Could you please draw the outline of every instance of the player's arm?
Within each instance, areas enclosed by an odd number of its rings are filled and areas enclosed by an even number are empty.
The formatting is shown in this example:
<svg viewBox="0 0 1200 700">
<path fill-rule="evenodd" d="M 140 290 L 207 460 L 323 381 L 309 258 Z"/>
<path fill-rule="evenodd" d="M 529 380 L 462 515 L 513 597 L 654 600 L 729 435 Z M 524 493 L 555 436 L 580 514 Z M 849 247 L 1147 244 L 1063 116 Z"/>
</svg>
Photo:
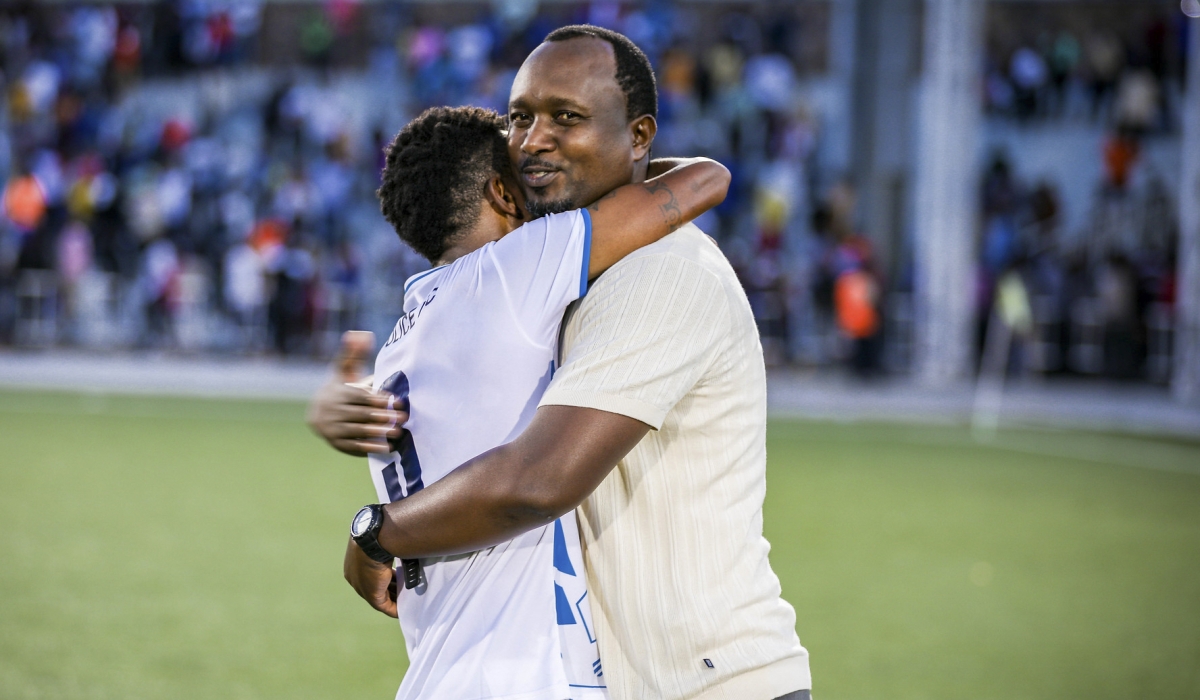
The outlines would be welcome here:
<svg viewBox="0 0 1200 700">
<path fill-rule="evenodd" d="M 450 555 L 479 550 L 508 540 L 521 533 L 550 522 L 576 507 L 594 490 L 617 463 L 645 436 L 651 426 L 629 417 L 590 408 L 553 405 L 540 407 L 530 425 L 517 439 L 474 458 L 435 483 L 410 496 L 385 506 L 385 521 L 378 537 L 381 546 L 400 559 Z"/>
<path fill-rule="evenodd" d="M 617 188 L 587 207 L 592 223 L 592 233 L 588 277 L 595 278 L 631 252 L 660 239 L 724 200 L 730 181 L 729 171 L 718 162 L 704 158 L 657 160 L 653 164 L 655 170 L 670 169 L 645 181 Z"/>
</svg>

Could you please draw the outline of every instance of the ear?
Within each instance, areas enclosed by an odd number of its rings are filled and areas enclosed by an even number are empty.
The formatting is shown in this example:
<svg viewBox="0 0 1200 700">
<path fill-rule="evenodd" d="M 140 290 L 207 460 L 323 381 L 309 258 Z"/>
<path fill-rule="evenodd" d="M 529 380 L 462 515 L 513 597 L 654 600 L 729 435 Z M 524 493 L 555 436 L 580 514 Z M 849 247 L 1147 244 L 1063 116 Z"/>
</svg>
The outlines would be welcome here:
<svg viewBox="0 0 1200 700">
<path fill-rule="evenodd" d="M 654 117 L 647 114 L 639 117 L 632 121 L 629 126 L 631 132 L 634 157 L 635 162 L 644 159 L 650 154 L 651 146 L 657 132 L 657 123 Z"/>
<path fill-rule="evenodd" d="M 523 221 L 524 217 L 523 209 L 516 199 L 514 188 L 508 186 L 500 175 L 495 174 L 488 181 L 485 187 L 485 199 L 494 212 L 501 217 Z"/>
</svg>

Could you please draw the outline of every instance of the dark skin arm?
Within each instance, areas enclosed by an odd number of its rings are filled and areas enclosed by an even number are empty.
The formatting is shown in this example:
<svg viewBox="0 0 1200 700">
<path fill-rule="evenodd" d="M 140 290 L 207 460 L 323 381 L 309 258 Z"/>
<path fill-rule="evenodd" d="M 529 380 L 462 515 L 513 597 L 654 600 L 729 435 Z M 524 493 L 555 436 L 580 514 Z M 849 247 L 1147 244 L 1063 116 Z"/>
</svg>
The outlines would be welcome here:
<svg viewBox="0 0 1200 700">
<path fill-rule="evenodd" d="M 649 426 L 626 416 L 588 408 L 568 406 L 545 406 L 538 409 L 533 421 L 515 441 L 481 454 L 416 494 L 384 507 L 386 518 L 379 536 L 380 545 L 399 558 L 418 558 L 471 552 L 509 540 L 520 533 L 551 522 L 580 504 L 618 463 L 649 431 Z"/>
<path fill-rule="evenodd" d="M 582 502 L 650 429 L 647 425 L 629 417 L 592 409 L 568 406 L 541 406 L 530 425 L 516 440 L 474 458 L 435 483 L 409 497 L 384 506 L 385 519 L 378 542 L 395 557 L 408 559 L 458 554 L 482 549 L 508 540 L 525 531 L 550 523 Z M 358 594 L 375 609 L 395 618 L 397 589 L 393 567 L 370 560 L 352 539 L 348 543 L 344 563 L 344 576 Z"/>
<path fill-rule="evenodd" d="M 643 182 L 618 187 L 587 207 L 592 220 L 592 238 L 588 278 L 593 279 L 630 253 L 662 238 L 724 200 L 730 181 L 729 171 L 718 162 L 703 158 L 689 159 L 674 159 L 667 163 L 656 161 L 650 165 L 653 172 L 664 169 L 662 173 Z"/>
</svg>

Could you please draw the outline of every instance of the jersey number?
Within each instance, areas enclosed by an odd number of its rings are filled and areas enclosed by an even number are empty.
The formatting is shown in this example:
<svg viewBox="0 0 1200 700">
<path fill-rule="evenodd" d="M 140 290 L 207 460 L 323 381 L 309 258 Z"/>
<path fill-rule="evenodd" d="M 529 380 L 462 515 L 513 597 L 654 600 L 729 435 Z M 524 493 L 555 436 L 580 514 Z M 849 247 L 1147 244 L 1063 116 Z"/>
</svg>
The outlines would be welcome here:
<svg viewBox="0 0 1200 700">
<path fill-rule="evenodd" d="M 395 438 L 388 441 L 393 451 L 399 455 L 400 469 L 404 476 L 405 488 L 401 490 L 400 477 L 394 461 L 388 464 L 381 472 L 390 501 L 398 501 L 423 489 L 420 464 L 411 433 L 405 429 Z M 408 379 L 403 372 L 396 372 L 383 383 L 380 388 L 391 395 L 389 402 L 389 409 L 408 412 L 410 408 L 409 394 L 410 388 Z M 415 559 L 402 560 L 405 589 L 413 589 L 418 585 L 421 577 L 420 562 Z"/>
<path fill-rule="evenodd" d="M 405 484 L 402 490 L 396 462 L 392 462 L 382 470 L 384 481 L 390 500 L 396 501 L 423 489 L 420 463 L 411 434 L 408 430 L 402 430 L 399 436 L 388 441 L 393 451 L 399 455 L 400 469 L 404 475 Z M 409 394 L 410 390 L 409 382 L 404 372 L 395 372 L 381 386 L 381 390 L 390 394 L 389 409 L 408 412 L 410 408 Z"/>
</svg>

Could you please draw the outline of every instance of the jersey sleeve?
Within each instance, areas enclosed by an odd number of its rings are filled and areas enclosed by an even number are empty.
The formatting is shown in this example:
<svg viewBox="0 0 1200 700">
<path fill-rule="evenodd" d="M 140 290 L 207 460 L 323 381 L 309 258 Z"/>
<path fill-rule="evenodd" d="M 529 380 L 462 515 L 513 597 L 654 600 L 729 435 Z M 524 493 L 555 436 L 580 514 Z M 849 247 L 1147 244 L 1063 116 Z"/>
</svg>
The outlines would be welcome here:
<svg viewBox="0 0 1200 700">
<path fill-rule="evenodd" d="M 489 247 L 489 261 L 494 267 L 516 322 L 535 344 L 551 348 L 556 343 L 558 330 L 564 312 L 569 304 L 587 293 L 588 274 L 592 230 L 590 215 L 585 208 L 559 214 L 552 214 L 524 225 Z"/>
<path fill-rule="evenodd" d="M 568 322 L 566 353 L 539 405 L 570 405 L 626 415 L 659 430 L 671 409 L 695 386 L 718 358 L 722 338 L 730 333 L 728 302 L 720 280 L 693 262 L 670 254 L 629 257 L 600 277 Z"/>
</svg>

